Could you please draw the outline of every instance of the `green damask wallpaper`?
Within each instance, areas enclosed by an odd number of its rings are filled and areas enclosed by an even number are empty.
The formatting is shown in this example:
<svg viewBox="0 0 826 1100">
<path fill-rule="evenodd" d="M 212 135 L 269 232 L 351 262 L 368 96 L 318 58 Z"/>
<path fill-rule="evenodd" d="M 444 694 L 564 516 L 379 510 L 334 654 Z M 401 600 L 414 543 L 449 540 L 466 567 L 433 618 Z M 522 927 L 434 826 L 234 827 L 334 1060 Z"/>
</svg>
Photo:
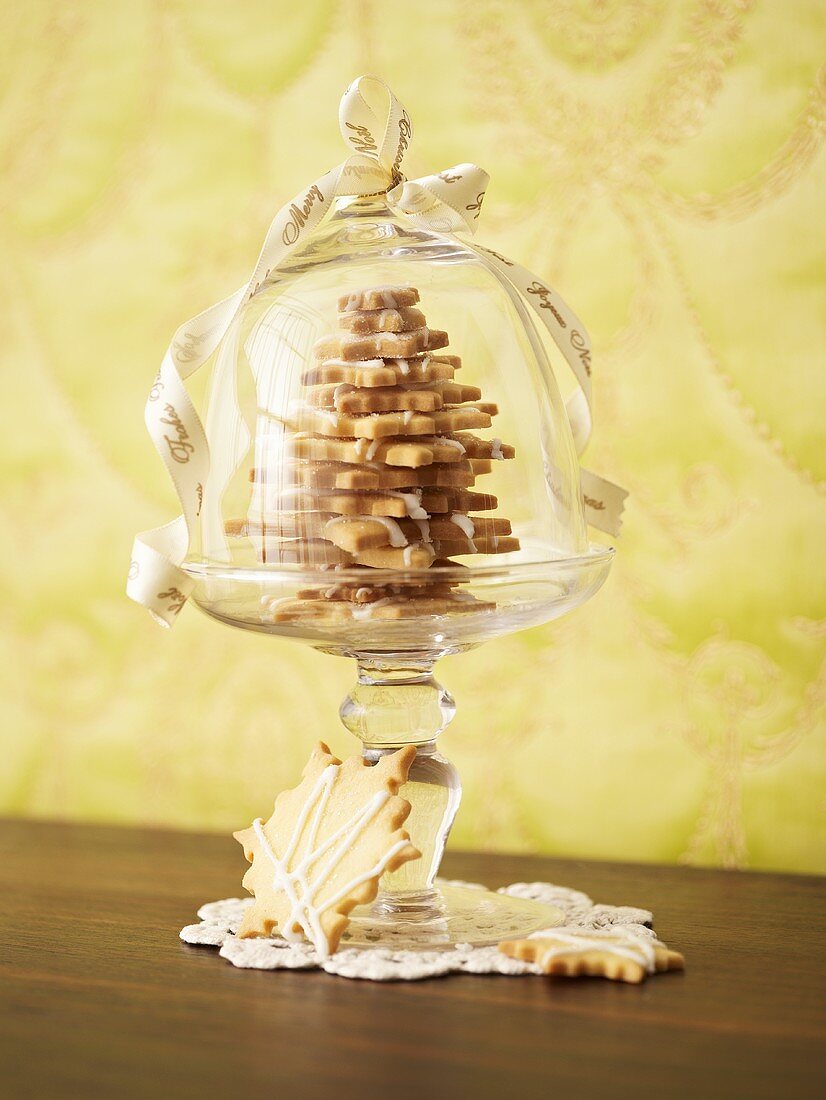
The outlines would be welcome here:
<svg viewBox="0 0 826 1100">
<path fill-rule="evenodd" d="M 313 738 L 324 735 L 338 752 L 354 748 L 334 715 L 354 671 L 343 661 L 218 626 L 188 607 L 173 632 L 161 632 L 122 592 L 133 532 L 172 517 L 174 497 L 143 429 L 141 405 L 174 326 L 245 281 L 268 221 L 281 202 L 344 155 L 334 116 L 342 89 L 363 70 L 384 76 L 409 108 L 416 128 L 412 175 L 470 159 L 492 172 L 479 238 L 551 280 L 586 320 L 595 339 L 596 434 L 586 461 L 632 490 L 616 566 L 601 595 L 568 619 L 444 662 L 440 672 L 461 706 L 443 745 L 462 771 L 466 792 L 454 836 L 459 845 L 595 856 L 826 871 L 824 691 L 824 337 L 822 221 L 825 11 L 819 0 L 426 0 L 414 6 L 326 0 L 132 0 L 2 3 L 0 127 L 4 398 L 0 405 L 3 719 L 0 811 L 10 813 L 230 829 L 268 807 L 273 791 L 293 779 Z"/>
</svg>

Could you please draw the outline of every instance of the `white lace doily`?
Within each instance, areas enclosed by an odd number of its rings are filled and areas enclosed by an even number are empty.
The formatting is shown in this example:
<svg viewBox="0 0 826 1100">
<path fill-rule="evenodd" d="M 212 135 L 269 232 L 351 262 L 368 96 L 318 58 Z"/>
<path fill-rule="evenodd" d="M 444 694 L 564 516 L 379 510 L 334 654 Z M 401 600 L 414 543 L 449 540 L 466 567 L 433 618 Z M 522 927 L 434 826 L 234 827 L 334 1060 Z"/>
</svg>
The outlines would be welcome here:
<svg viewBox="0 0 826 1100">
<path fill-rule="evenodd" d="M 388 948 L 341 948 L 327 960 L 321 961 L 309 943 L 291 944 L 280 937 L 237 939 L 235 933 L 252 899 L 229 898 L 205 904 L 198 911 L 199 923 L 185 926 L 179 936 L 187 944 L 220 948 L 219 954 L 238 968 L 269 969 L 322 969 L 330 974 L 373 981 L 414 980 L 456 973 L 520 975 L 541 973 L 536 965 L 509 958 L 494 946 L 474 947 L 466 944 L 442 951 L 395 950 Z M 596 904 L 585 893 L 547 883 L 515 883 L 500 889 L 499 893 L 541 901 L 557 907 L 564 915 L 564 922 L 550 931 L 570 931 L 576 929 L 602 929 L 619 925 L 639 935 L 655 938 L 651 926 L 654 918 L 649 911 L 631 907 Z M 451 882 L 450 885 L 484 888 L 472 883 Z M 533 936 L 542 936 L 546 931 L 537 931 Z"/>
</svg>

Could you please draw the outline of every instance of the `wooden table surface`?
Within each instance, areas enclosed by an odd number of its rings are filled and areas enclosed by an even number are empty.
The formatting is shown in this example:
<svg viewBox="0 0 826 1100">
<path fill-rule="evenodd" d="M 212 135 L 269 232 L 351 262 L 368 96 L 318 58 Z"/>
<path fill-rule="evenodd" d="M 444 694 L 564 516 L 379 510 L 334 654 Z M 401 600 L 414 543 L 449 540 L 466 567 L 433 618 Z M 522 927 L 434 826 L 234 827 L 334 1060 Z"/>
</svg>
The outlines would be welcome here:
<svg viewBox="0 0 826 1100">
<path fill-rule="evenodd" d="M 455 853 L 446 857 L 445 874 L 497 885 L 540 878 L 584 890 L 596 900 L 651 908 L 659 935 L 687 956 L 687 973 L 656 976 L 638 987 L 596 980 L 454 976 L 417 982 L 383 984 L 345 980 L 318 972 L 259 972 L 234 969 L 212 949 L 184 946 L 176 935 L 203 901 L 237 895 L 244 862 L 238 846 L 229 838 L 159 831 L 0 822 L 0 1095 L 7 1097 L 183 1097 L 364 1098 L 611 1097 L 813 1097 L 824 1093 L 826 879 Z"/>
</svg>

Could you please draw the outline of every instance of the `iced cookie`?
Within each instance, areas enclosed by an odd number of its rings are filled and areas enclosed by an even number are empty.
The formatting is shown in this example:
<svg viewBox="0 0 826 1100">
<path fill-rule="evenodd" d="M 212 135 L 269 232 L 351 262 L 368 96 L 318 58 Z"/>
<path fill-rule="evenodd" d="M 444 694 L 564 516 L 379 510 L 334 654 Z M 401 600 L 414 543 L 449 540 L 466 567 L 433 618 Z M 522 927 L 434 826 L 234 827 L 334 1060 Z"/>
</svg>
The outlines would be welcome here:
<svg viewBox="0 0 826 1100">
<path fill-rule="evenodd" d="M 326 583 L 321 586 L 302 589 L 296 592 L 296 599 L 341 601 L 356 604 L 370 603 L 391 596 L 407 598 L 449 596 L 459 582 L 441 582 L 437 581 L 406 585 L 399 584 L 389 585 L 370 584 L 369 570 L 364 570 L 365 576 L 363 584 L 343 583 Z M 262 601 L 262 607 L 267 605 Z"/>
<path fill-rule="evenodd" d="M 357 290 L 341 295 L 338 299 L 338 312 L 346 312 L 356 310 L 395 309 L 412 306 L 419 302 L 419 293 L 416 287 L 406 285 L 384 285 Z"/>
<path fill-rule="evenodd" d="M 288 442 L 288 452 L 299 458 L 338 461 L 355 464 L 379 463 L 391 466 L 417 468 L 435 463 L 447 463 L 463 461 L 466 453 L 464 445 L 456 440 L 431 436 L 401 439 L 342 439 L 314 436 L 307 433 L 297 433 Z"/>
<path fill-rule="evenodd" d="M 462 365 L 459 356 L 422 355 L 417 357 L 388 359 L 377 358 L 358 362 L 351 362 L 336 358 L 326 360 L 302 372 L 301 381 L 304 386 L 323 384 L 347 384 L 362 388 L 368 388 L 392 386 L 404 382 L 433 382 L 452 379 L 456 370 Z"/>
<path fill-rule="evenodd" d="M 358 334 L 368 334 L 382 332 L 406 332 L 425 326 L 425 316 L 420 310 L 409 307 L 348 311 L 339 313 L 339 325 L 343 330 Z"/>
<path fill-rule="evenodd" d="M 453 593 L 442 596 L 430 595 L 414 596 L 402 595 L 388 596 L 366 603 L 358 605 L 342 601 L 326 601 L 297 599 L 275 602 L 270 612 L 274 622 L 312 621 L 317 624 L 332 625 L 351 622 L 380 621 L 390 621 L 432 616 L 464 615 L 490 610 L 495 605 L 478 599 L 467 593 Z"/>
<path fill-rule="evenodd" d="M 373 767 L 357 755 L 341 763 L 322 742 L 311 755 L 299 786 L 277 796 L 273 812 L 267 822 L 257 818 L 250 827 L 234 834 L 251 865 L 244 876 L 243 885 L 256 899 L 245 912 L 238 937 L 269 936 L 276 930 L 289 942 L 311 941 L 321 959 L 335 953 L 352 909 L 376 898 L 380 876 L 421 855 L 402 826 L 410 811 L 410 803 L 398 795 L 417 752 L 411 745 L 381 758 Z"/>
<path fill-rule="evenodd" d="M 440 409 L 430 413 L 419 413 L 414 411 L 377 413 L 363 416 L 348 416 L 333 410 L 314 409 L 308 405 L 298 409 L 294 415 L 298 430 L 318 435 L 340 438 L 361 438 L 369 440 L 384 439 L 395 436 L 414 436 L 457 432 L 463 429 L 485 428 L 491 426 L 490 414 L 471 405 Z"/>
<path fill-rule="evenodd" d="M 392 411 L 432 412 L 442 407 L 444 402 L 437 390 L 423 389 L 410 389 L 392 386 L 365 390 L 343 383 L 334 386 L 324 385 L 311 388 L 307 391 L 307 404 L 314 408 L 331 409 L 349 416 Z"/>
<path fill-rule="evenodd" d="M 247 535 L 257 551 L 261 561 L 271 564 L 300 564 L 309 570 L 330 571 L 357 566 L 363 566 L 374 569 L 427 571 L 437 555 L 434 544 L 418 543 L 396 548 L 389 545 L 361 550 L 352 554 L 323 539 L 306 537 L 286 537 L 259 530 L 256 534 L 256 524 L 252 523 L 247 529 Z"/>
<path fill-rule="evenodd" d="M 388 545 L 398 547 L 420 542 L 435 542 L 441 547 L 443 540 L 448 543 L 462 535 L 465 549 L 457 552 L 467 552 L 468 541 L 474 538 L 485 541 L 510 535 L 511 526 L 508 520 L 500 517 L 488 519 L 478 517 L 460 516 L 440 518 L 432 517 L 426 520 L 394 519 L 371 516 L 335 516 L 326 520 L 320 528 L 321 536 L 350 553 Z"/>
<path fill-rule="evenodd" d="M 586 976 L 600 977 L 632 983 L 639 983 L 650 973 L 684 969 L 684 957 L 679 953 L 671 950 L 658 940 L 642 934 L 620 929 L 600 930 L 573 928 L 556 928 L 533 938 L 499 943 L 499 949 L 510 957 L 535 963 L 544 974 L 569 977 Z"/>
<path fill-rule="evenodd" d="M 396 490 L 357 491 L 330 489 L 306 490 L 299 488 L 288 488 L 268 494 L 264 501 L 265 512 L 258 518 L 267 523 L 276 512 L 331 512 L 346 516 L 366 515 L 371 516 L 408 517 L 415 520 L 423 520 L 446 513 L 469 513 L 475 511 L 490 511 L 498 508 L 498 499 L 490 494 L 480 493 L 468 489 L 438 488 L 423 487 L 408 491 Z"/>
<path fill-rule="evenodd" d="M 368 360 L 376 358 L 405 358 L 445 347 L 448 343 L 447 333 L 440 330 L 421 327 L 405 333 L 338 334 L 322 337 L 314 345 L 314 356 L 320 360 L 339 358 L 349 361 Z"/>
<path fill-rule="evenodd" d="M 305 512 L 325 511 L 347 516 L 360 515 L 402 517 L 417 519 L 426 519 L 429 513 L 448 511 L 451 499 L 458 494 L 468 494 L 467 490 L 414 489 L 409 492 L 397 490 L 378 490 L 374 492 L 360 492 L 344 490 L 326 490 L 308 491 L 296 488 L 284 490 L 274 496 L 281 509 L 287 511 Z M 474 497 L 483 494 L 469 494 Z"/>
<path fill-rule="evenodd" d="M 467 461 L 450 464 L 437 463 L 413 469 L 383 466 L 371 467 L 345 463 L 300 461 L 284 469 L 288 483 L 312 489 L 324 489 L 328 488 L 362 490 L 389 489 L 403 489 L 423 486 L 464 488 L 472 486 L 479 472 Z M 262 472 L 252 470 L 250 480 L 266 482 Z"/>
<path fill-rule="evenodd" d="M 311 407 L 333 409 L 346 415 L 360 415 L 391 411 L 412 411 L 429 412 L 441 409 L 445 404 L 452 405 L 476 401 L 482 394 L 478 388 L 449 381 L 425 384 L 405 384 L 387 387 L 364 389 L 344 383 L 335 385 L 327 384 L 310 388 L 307 392 L 307 402 Z"/>
</svg>

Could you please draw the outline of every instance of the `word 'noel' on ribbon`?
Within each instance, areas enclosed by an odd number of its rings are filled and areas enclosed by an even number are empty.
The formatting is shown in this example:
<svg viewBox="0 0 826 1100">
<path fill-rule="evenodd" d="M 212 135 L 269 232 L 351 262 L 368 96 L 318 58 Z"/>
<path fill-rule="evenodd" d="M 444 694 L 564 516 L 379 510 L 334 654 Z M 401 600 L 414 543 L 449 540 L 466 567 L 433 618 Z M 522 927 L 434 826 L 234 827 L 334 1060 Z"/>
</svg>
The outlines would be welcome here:
<svg viewBox="0 0 826 1100">
<path fill-rule="evenodd" d="M 284 205 L 273 218 L 249 281 L 229 296 L 183 324 L 174 335 L 152 387 L 145 409 L 146 426 L 174 484 L 183 513 L 167 525 L 137 534 L 127 579 L 127 595 L 150 611 L 159 624 L 171 626 L 195 584 L 182 567 L 189 548 L 191 535 L 200 514 L 210 466 L 206 433 L 183 384 L 215 351 L 244 304 L 251 299 L 280 263 L 324 219 L 336 197 L 386 193 L 388 203 L 401 214 L 432 232 L 475 234 L 489 178 L 485 171 L 467 162 L 435 174 L 408 181 L 401 170 L 414 133 L 406 110 L 382 80 L 362 75 L 346 89 L 339 107 L 340 132 L 353 153 Z M 491 249 L 463 242 L 513 292 L 529 304 L 572 370 L 578 388 L 565 405 L 577 453 L 581 454 L 591 433 L 591 345 L 586 329 L 560 296 L 529 271 Z M 603 532 L 618 535 L 626 492 L 584 468 L 580 471 L 586 521 Z"/>
</svg>

